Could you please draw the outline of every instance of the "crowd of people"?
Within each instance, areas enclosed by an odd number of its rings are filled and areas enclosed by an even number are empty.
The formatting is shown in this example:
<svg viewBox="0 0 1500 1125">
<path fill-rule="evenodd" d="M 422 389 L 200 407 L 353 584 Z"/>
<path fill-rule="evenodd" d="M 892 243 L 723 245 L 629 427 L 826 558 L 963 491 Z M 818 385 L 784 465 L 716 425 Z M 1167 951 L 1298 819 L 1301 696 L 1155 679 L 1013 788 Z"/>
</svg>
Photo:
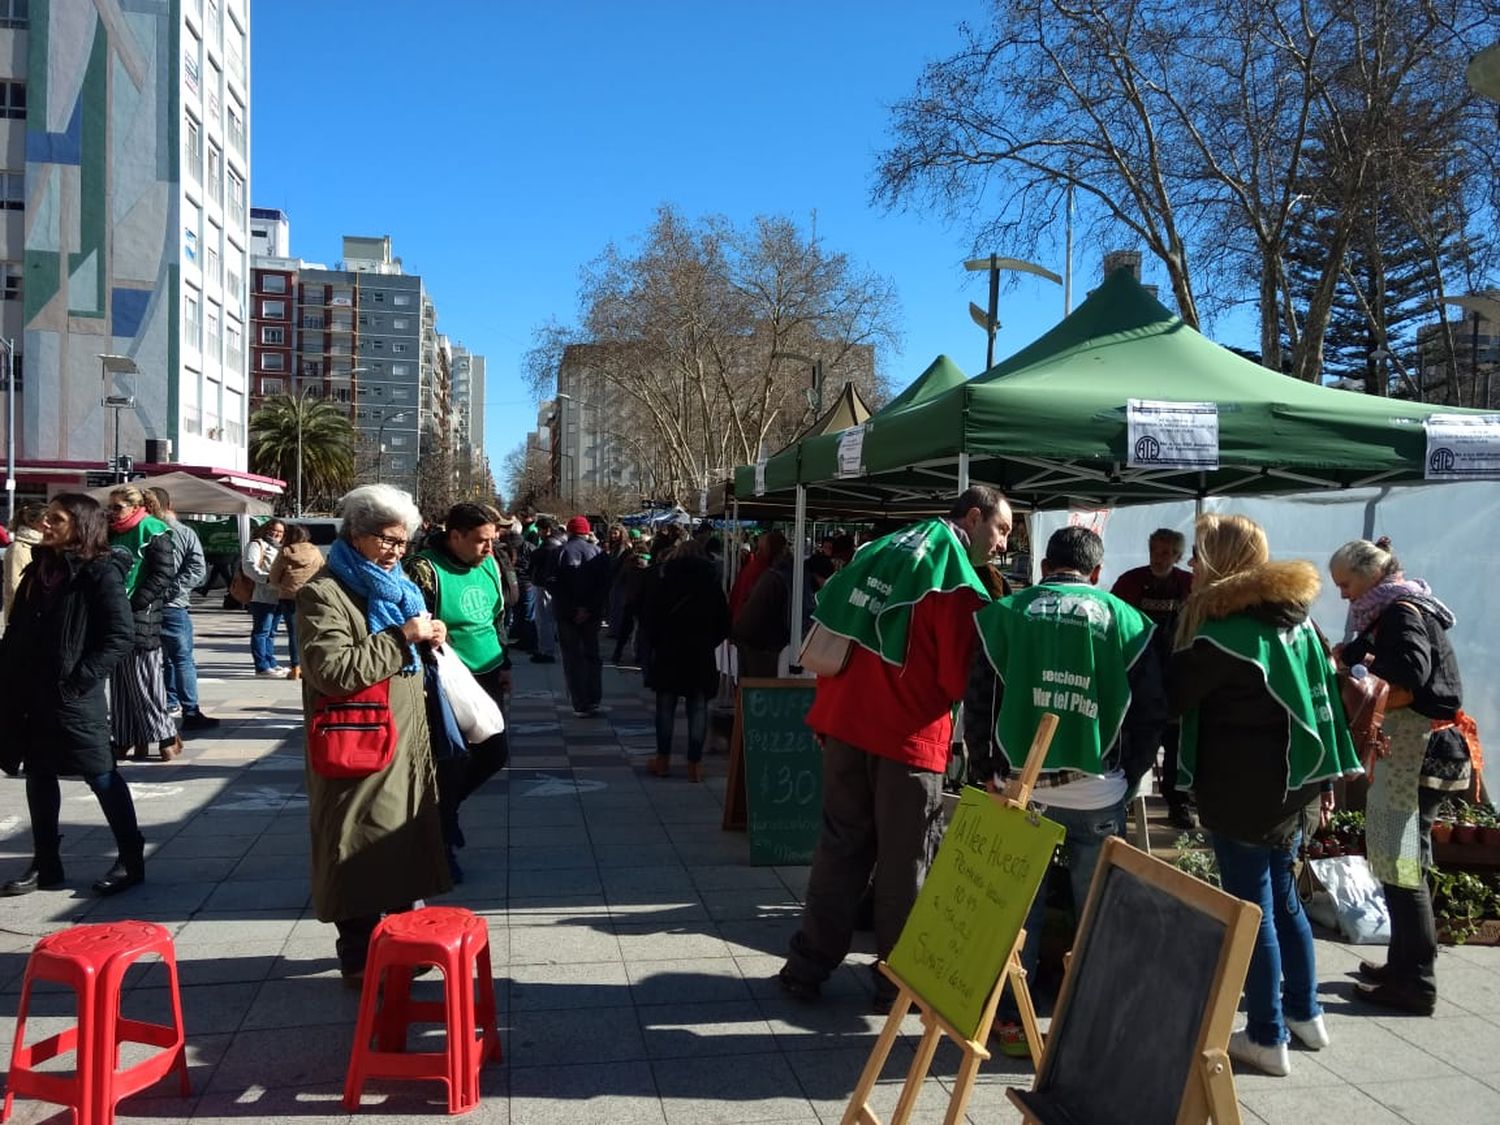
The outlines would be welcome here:
<svg viewBox="0 0 1500 1125">
<path fill-rule="evenodd" d="M 267 519 L 245 546 L 229 591 L 248 605 L 254 675 L 300 680 L 308 731 L 331 701 L 372 699 L 372 721 L 351 729 L 394 732 L 386 767 L 357 775 L 324 770 L 308 751 L 312 892 L 318 918 L 337 927 L 336 951 L 345 980 L 360 982 L 369 935 L 380 918 L 463 882 L 461 807 L 509 758 L 507 732 L 454 751 L 435 703 L 436 649 L 447 648 L 503 715 L 509 708 L 513 649 L 562 666 L 570 706 L 581 721 L 602 715 L 602 636 L 656 698 L 655 777 L 670 775 L 677 713 L 687 716 L 687 778 L 701 782 L 710 702 L 720 688 L 726 640 L 740 680 L 785 673 L 794 615 L 844 648 L 838 664 L 819 677 L 807 721 L 823 745 L 823 821 L 800 921 L 777 979 L 786 992 L 809 1003 L 848 954 L 862 910 L 869 910 L 880 959 L 891 953 L 941 839 L 955 705 L 962 702 L 969 780 L 999 793 L 1018 770 L 1043 711 L 1060 718 L 1032 803 L 1068 830 L 1059 855 L 1080 909 L 1107 838 L 1124 834 L 1129 799 L 1157 769 L 1173 824 L 1208 830 L 1225 890 L 1260 906 L 1263 919 L 1245 987 L 1247 1026 L 1231 1036 L 1231 1056 L 1274 1076 L 1290 1072 L 1289 1038 L 1315 1050 L 1327 1046 L 1310 927 L 1292 883 L 1303 834 L 1332 811 L 1339 785 L 1376 766 L 1369 792 L 1368 854 L 1389 906 L 1392 937 L 1386 962 L 1362 964 L 1359 997 L 1383 1007 L 1430 1015 L 1435 1005 L 1436 932 L 1425 872 L 1431 861 L 1430 829 L 1441 793 L 1469 779 L 1452 613 L 1423 582 L 1407 578 L 1387 544 L 1353 540 L 1332 553 L 1328 574 L 1350 606 L 1343 645 L 1329 647 L 1309 618 L 1321 575 L 1308 561 L 1272 561 L 1265 531 L 1243 516 L 1205 515 L 1196 522 L 1188 570 L 1184 535 L 1166 528 L 1150 536 L 1148 562 L 1101 590 L 1105 545 L 1091 529 L 1065 526 L 1046 542 L 1039 582 L 1014 591 L 998 566 L 1014 521 L 1005 497 L 989 486 L 970 487 L 948 513 L 862 544 L 840 531 L 805 557 L 799 591 L 792 545 L 779 530 L 759 535 L 726 595 L 721 539 L 674 524 L 643 532 L 459 503 L 430 528 L 405 492 L 375 483 L 343 497 L 341 531 L 325 558 L 295 521 Z M 8 624 L 0 642 L 0 692 L 14 723 L 0 765 L 24 774 L 34 856 L 2 890 L 11 896 L 62 885 L 59 776 L 80 775 L 96 796 L 116 839 L 118 860 L 93 886 L 112 895 L 144 880 L 144 842 L 119 760 L 172 759 L 188 733 L 217 725 L 200 711 L 188 597 L 208 576 L 198 537 L 176 519 L 167 493 L 125 485 L 103 505 L 80 493 L 21 508 L 4 572 Z M 1358 758 L 1340 700 L 1340 670 L 1388 681 L 1389 756 L 1376 763 Z M 1045 895 L 1037 895 L 1027 926 L 1023 966 L 1037 967 Z M 1001 1048 L 1025 1046 L 1013 1011 L 1002 1010 Z M 889 1010 L 895 988 L 876 974 L 876 1010 Z M 284 627 L 287 663 L 275 654 Z"/>
</svg>

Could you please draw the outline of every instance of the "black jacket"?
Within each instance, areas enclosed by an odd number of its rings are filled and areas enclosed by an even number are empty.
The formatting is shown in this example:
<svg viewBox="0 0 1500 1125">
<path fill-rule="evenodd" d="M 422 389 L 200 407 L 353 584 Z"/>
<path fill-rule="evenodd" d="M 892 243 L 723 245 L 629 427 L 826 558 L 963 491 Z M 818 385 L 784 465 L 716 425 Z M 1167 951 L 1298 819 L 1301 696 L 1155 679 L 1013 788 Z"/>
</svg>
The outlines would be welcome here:
<svg viewBox="0 0 1500 1125">
<path fill-rule="evenodd" d="M 1425 599 L 1415 598 L 1391 603 L 1365 632 L 1345 646 L 1342 655 L 1346 664 L 1363 663 L 1391 684 L 1413 692 L 1412 710 L 1428 719 L 1452 720 L 1461 706 L 1462 686 L 1457 659 L 1446 632 L 1454 620 L 1447 608 Z"/>
<path fill-rule="evenodd" d="M 128 563 L 118 551 L 89 561 L 40 547 L 19 588 L 6 631 L 0 639 L 0 691 L 8 727 L 0 748 L 7 765 L 23 759 L 29 771 L 40 773 L 97 775 L 114 769 L 104 687 L 114 666 L 132 650 L 135 632 L 130 605 L 123 588 Z M 65 568 L 60 586 L 48 595 L 39 579 L 44 568 Z"/>
<path fill-rule="evenodd" d="M 584 610 L 595 622 L 605 616 L 610 590 L 610 557 L 582 536 L 572 536 L 558 551 L 548 585 L 554 597 L 555 609 L 558 621 L 570 621 L 577 610 Z"/>
<path fill-rule="evenodd" d="M 1172 655 L 1167 678 L 1173 716 L 1198 708 L 1198 742 L 1193 790 L 1203 828 L 1247 844 L 1280 847 L 1289 846 L 1299 828 L 1301 811 L 1318 796 L 1319 783 L 1287 791 L 1287 747 L 1290 735 L 1288 713 L 1271 694 L 1261 669 L 1201 638 Z M 1205 608 L 1210 620 L 1244 614 L 1279 628 L 1290 628 L 1305 621 L 1320 584 L 1317 571 L 1309 562 L 1269 562 L 1218 584 L 1210 593 Z"/>
<path fill-rule="evenodd" d="M 177 565 L 170 530 L 161 533 L 143 545 L 140 569 L 135 589 L 129 600 L 134 620 L 134 648 L 150 651 L 159 649 L 163 612 L 176 580 Z M 129 553 L 122 548 L 114 548 L 126 561 L 127 572 L 129 565 Z"/>
<path fill-rule="evenodd" d="M 645 685 L 655 691 L 675 695 L 713 695 L 718 689 L 718 673 L 714 659 L 715 648 L 729 635 L 730 613 L 715 565 L 706 558 L 688 557 L 668 560 L 647 588 L 639 619 L 651 642 L 652 656 Z"/>
</svg>

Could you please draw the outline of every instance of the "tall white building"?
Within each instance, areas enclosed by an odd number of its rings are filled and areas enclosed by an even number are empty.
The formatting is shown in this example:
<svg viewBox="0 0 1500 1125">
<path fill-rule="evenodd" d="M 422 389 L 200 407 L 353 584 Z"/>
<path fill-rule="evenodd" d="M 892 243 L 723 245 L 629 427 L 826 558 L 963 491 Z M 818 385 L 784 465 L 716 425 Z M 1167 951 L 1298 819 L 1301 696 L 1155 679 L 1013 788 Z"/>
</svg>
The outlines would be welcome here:
<svg viewBox="0 0 1500 1125">
<path fill-rule="evenodd" d="M 21 337 L 25 376 L 17 386 L 22 492 L 39 492 L 102 467 L 117 451 L 132 458 L 242 471 L 246 468 L 248 228 L 250 169 L 249 0 L 131 0 L 130 4 L 37 0 L 0 2 L 0 68 L 8 67 L 0 110 L 0 143 L 10 155 L 3 182 L 4 206 L 13 212 L 0 232 L 0 259 L 6 263 L 4 333 Z"/>
</svg>

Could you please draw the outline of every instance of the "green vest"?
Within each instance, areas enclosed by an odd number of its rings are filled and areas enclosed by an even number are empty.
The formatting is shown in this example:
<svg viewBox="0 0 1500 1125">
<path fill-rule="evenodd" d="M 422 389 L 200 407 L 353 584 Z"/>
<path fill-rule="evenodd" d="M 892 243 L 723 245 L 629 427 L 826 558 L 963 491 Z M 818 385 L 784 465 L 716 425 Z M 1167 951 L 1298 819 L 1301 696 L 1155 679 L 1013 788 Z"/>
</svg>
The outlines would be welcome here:
<svg viewBox="0 0 1500 1125">
<path fill-rule="evenodd" d="M 1339 698 L 1335 671 L 1312 625 L 1307 621 L 1284 631 L 1243 613 L 1202 623 L 1193 640 L 1204 640 L 1259 669 L 1273 698 L 1288 714 L 1289 743 L 1285 748 L 1288 793 L 1319 781 L 1362 773 Z M 1183 714 L 1179 758 L 1179 787 L 1190 787 L 1195 774 L 1198 745 L 1198 708 Z"/>
<path fill-rule="evenodd" d="M 1116 767 L 1105 755 L 1115 744 L 1132 696 L 1127 673 L 1147 649 L 1155 627 L 1150 620 L 1123 600 L 1083 582 L 1035 585 L 981 609 L 975 619 L 985 653 L 1005 689 L 994 732 L 1000 749 L 1011 768 L 1021 768 L 1043 713 L 1051 712 L 1060 720 L 1043 766 L 1048 770 L 1069 769 L 1100 775 Z"/>
<path fill-rule="evenodd" d="M 424 550 L 418 555 L 432 565 L 436 581 L 435 614 L 448 628 L 448 643 L 466 667 L 476 674 L 489 672 L 503 662 L 504 651 L 495 626 L 496 619 L 503 610 L 502 580 L 493 557 L 486 557 L 478 566 L 470 567 L 456 561 L 444 551 Z"/>
<path fill-rule="evenodd" d="M 145 545 L 161 534 L 169 532 L 170 528 L 162 519 L 148 515 L 130 529 L 121 533 L 110 533 L 109 542 L 112 547 L 121 547 L 130 552 L 132 560 L 131 566 L 126 577 L 126 589 L 127 597 L 133 596 L 137 586 Z"/>
<path fill-rule="evenodd" d="M 969 587 L 985 602 L 989 596 L 969 560 L 965 546 L 946 520 L 934 519 L 914 524 L 867 545 L 829 579 L 818 596 L 814 619 L 831 632 L 850 639 L 897 667 L 905 664 L 912 607 L 929 595 Z"/>
</svg>

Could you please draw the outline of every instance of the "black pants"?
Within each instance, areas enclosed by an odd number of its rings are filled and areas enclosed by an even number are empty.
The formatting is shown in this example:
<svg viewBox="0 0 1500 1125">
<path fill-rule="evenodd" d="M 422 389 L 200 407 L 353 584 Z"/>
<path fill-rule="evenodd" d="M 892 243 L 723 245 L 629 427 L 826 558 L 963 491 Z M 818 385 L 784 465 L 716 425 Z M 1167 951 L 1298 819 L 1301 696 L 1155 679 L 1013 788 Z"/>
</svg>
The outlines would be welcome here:
<svg viewBox="0 0 1500 1125">
<path fill-rule="evenodd" d="M 1419 827 L 1424 878 L 1416 889 L 1382 884 L 1390 916 L 1391 932 L 1387 962 L 1397 988 L 1421 997 L 1436 999 L 1435 967 L 1437 939 L 1433 906 L 1425 871 L 1432 863 L 1431 828 L 1444 793 L 1424 787 L 1418 789 Z"/>
<path fill-rule="evenodd" d="M 614 645 L 613 662 L 618 664 L 621 660 L 635 630 L 636 622 L 636 614 L 634 604 L 628 601 L 622 601 L 619 616 L 619 620 L 613 623 Z"/>
<path fill-rule="evenodd" d="M 439 787 L 439 803 L 445 842 L 451 849 L 462 835 L 458 832 L 458 813 L 460 805 L 489 779 L 504 767 L 508 759 L 508 733 L 503 731 L 484 742 L 469 748 L 469 753 L 464 757 L 437 763 Z M 501 685 L 501 668 L 475 675 L 476 680 L 504 711 L 509 707 Z"/>
<path fill-rule="evenodd" d="M 209 561 L 207 578 L 202 586 L 198 587 L 197 592 L 201 595 L 205 595 L 212 590 L 217 580 L 221 581 L 227 590 L 231 584 L 235 564 L 238 560 L 233 556 L 216 556 Z"/>
<path fill-rule="evenodd" d="M 1174 722 L 1167 725 L 1162 731 L 1163 763 L 1161 793 L 1169 808 L 1174 808 L 1191 802 L 1191 792 L 1184 790 L 1179 790 L 1177 786 L 1179 763 L 1179 752 L 1181 728 L 1179 723 Z"/>
<path fill-rule="evenodd" d="M 116 768 L 108 772 L 83 778 L 98 800 L 115 840 L 121 858 L 138 862 L 143 852 L 144 840 L 139 830 L 136 813 L 128 785 Z M 56 774 L 28 766 L 25 782 L 27 800 L 34 838 L 34 852 L 37 857 L 56 857 L 59 848 L 60 784 Z"/>
<path fill-rule="evenodd" d="M 602 663 L 599 644 L 600 624 L 597 619 L 591 619 L 580 624 L 572 620 L 571 613 L 560 614 L 556 624 L 565 677 L 573 710 L 582 712 L 596 708 L 602 700 Z"/>
<path fill-rule="evenodd" d="M 785 972 L 809 984 L 825 981 L 848 954 L 860 904 L 868 889 L 872 892 L 877 953 L 883 959 L 888 957 L 912 908 L 942 834 L 942 775 L 871 754 L 829 737 L 824 746 L 823 828 L 813 858 L 800 928 L 791 940 Z"/>
</svg>

